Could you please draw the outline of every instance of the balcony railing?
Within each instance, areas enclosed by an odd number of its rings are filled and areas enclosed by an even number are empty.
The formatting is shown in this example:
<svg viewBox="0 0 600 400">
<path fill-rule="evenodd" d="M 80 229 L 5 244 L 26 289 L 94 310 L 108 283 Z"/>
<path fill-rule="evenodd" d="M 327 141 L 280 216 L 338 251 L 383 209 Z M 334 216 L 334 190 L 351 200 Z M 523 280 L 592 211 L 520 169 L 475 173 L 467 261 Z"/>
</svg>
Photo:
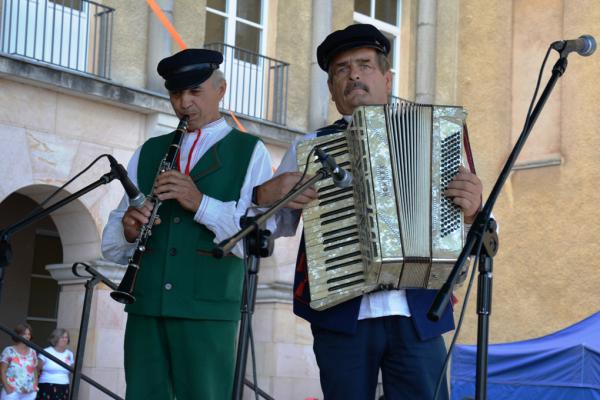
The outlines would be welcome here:
<svg viewBox="0 0 600 400">
<path fill-rule="evenodd" d="M 2 0 L 0 23 L 0 53 L 17 55 L 110 79 L 110 67 L 112 44 L 112 32 L 114 9 L 86 0 Z"/>
<path fill-rule="evenodd" d="M 389 97 L 389 103 L 397 103 L 404 99 L 401 98 L 397 96 L 391 95 Z"/>
<path fill-rule="evenodd" d="M 212 43 L 204 46 L 210 49 L 217 50 L 223 53 L 224 61 L 221 68 L 228 83 L 228 88 L 221 105 L 223 109 L 258 119 L 272 122 L 279 125 L 286 125 L 287 112 L 288 69 L 289 64 L 252 52 L 221 43 Z"/>
</svg>

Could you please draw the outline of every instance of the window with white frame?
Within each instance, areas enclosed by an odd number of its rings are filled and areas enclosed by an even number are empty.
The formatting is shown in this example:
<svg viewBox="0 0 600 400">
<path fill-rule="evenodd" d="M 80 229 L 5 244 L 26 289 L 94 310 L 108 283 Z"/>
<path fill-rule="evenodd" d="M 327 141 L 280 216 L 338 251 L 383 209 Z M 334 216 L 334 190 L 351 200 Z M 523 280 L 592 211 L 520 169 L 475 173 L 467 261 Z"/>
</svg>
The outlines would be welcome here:
<svg viewBox="0 0 600 400">
<path fill-rule="evenodd" d="M 12 54 L 107 78 L 110 78 L 110 67 L 113 14 L 115 10 L 89 0 L 0 0 L 0 53 Z"/>
<path fill-rule="evenodd" d="M 400 32 L 401 10 L 402 0 L 354 0 L 354 21 L 357 23 L 365 23 L 373 25 L 377 28 L 389 39 L 391 46 L 391 50 L 389 56 L 391 63 L 391 71 L 393 76 L 392 95 L 397 96 L 398 86 L 398 76 L 397 69 L 399 65 L 400 49 Z"/>
<path fill-rule="evenodd" d="M 51 0 L 43 2 L 24 0 L 4 2 L 2 51 L 9 54 L 17 54 L 73 69 L 86 71 L 88 45 L 87 38 L 89 26 L 88 4 L 78 0 Z"/>
<path fill-rule="evenodd" d="M 265 72 L 264 57 L 260 55 L 265 53 L 266 47 L 265 33 L 266 27 L 268 0 L 207 0 L 205 32 L 205 43 L 207 47 L 222 51 L 225 60 L 221 66 L 229 85 L 228 91 L 221 104 L 222 108 L 263 119 L 268 115 L 264 104 L 266 97 L 264 90 Z M 223 45 L 213 45 L 216 43 L 223 43 Z"/>
<path fill-rule="evenodd" d="M 207 0 L 205 32 L 205 43 L 223 43 L 258 54 L 263 53 L 265 44 L 263 39 L 265 27 L 267 4 L 267 0 Z"/>
</svg>

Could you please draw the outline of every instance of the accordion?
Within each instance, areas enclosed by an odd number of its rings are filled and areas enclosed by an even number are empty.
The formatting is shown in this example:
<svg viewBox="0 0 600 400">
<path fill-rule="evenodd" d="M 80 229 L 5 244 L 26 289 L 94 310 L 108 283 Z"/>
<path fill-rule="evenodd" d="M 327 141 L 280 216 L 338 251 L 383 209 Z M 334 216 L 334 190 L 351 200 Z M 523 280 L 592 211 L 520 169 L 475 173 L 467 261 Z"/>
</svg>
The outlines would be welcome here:
<svg viewBox="0 0 600 400">
<path fill-rule="evenodd" d="M 442 194 L 448 184 L 467 161 L 466 156 L 470 151 L 465 130 L 466 113 L 461 107 L 426 105 L 401 100 L 396 104 L 358 107 L 354 112 L 352 122 L 346 131 L 332 134 L 301 142 L 297 146 L 297 159 L 301 172 L 307 165 L 307 174 L 314 174 L 322 166 L 317 160 L 308 158 L 314 148 L 318 147 L 335 159 L 339 166 L 351 172 L 353 176 L 353 186 L 348 188 L 337 188 L 330 177 L 315 184 L 320 197 L 303 210 L 304 229 L 311 307 L 317 310 L 322 310 L 366 293 L 378 290 L 413 288 L 437 289 L 443 285 L 462 249 L 464 225 L 462 210 Z"/>
</svg>

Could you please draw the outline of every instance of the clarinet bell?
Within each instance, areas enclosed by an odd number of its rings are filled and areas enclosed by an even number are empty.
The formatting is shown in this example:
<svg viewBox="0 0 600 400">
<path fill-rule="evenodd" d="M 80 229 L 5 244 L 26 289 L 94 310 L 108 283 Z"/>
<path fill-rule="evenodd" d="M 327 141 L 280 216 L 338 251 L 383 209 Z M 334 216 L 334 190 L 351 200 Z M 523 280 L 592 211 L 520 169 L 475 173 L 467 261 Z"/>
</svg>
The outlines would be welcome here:
<svg viewBox="0 0 600 400">
<path fill-rule="evenodd" d="M 134 296 L 129 293 L 122 291 L 117 290 L 110 293 L 111 298 L 120 303 L 125 304 L 133 304 L 136 300 Z"/>
</svg>

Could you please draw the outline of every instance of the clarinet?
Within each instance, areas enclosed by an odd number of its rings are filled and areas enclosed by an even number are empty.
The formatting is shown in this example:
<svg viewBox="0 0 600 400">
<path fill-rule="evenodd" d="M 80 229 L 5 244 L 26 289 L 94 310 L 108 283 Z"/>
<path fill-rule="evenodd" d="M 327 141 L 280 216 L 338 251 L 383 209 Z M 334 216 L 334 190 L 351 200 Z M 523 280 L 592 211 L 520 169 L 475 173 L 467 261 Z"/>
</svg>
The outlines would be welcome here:
<svg viewBox="0 0 600 400">
<path fill-rule="evenodd" d="M 151 235 L 152 228 L 158 216 L 158 210 L 162 202 L 154 192 L 146 199 L 153 204 L 152 212 L 147 223 L 142 226 L 135 242 L 135 250 L 133 254 L 129 259 L 128 265 L 125 274 L 116 290 L 109 294 L 115 300 L 124 304 L 130 304 L 134 303 L 136 299 L 132 294 L 134 289 L 138 271 L 139 271 L 141 259 L 146 249 L 146 245 Z M 173 169 L 176 163 L 176 157 L 179 151 L 184 134 L 187 130 L 189 116 L 184 116 L 180 121 L 177 129 L 173 132 L 174 136 L 172 141 L 168 149 L 159 166 L 155 179 L 164 172 Z"/>
</svg>

